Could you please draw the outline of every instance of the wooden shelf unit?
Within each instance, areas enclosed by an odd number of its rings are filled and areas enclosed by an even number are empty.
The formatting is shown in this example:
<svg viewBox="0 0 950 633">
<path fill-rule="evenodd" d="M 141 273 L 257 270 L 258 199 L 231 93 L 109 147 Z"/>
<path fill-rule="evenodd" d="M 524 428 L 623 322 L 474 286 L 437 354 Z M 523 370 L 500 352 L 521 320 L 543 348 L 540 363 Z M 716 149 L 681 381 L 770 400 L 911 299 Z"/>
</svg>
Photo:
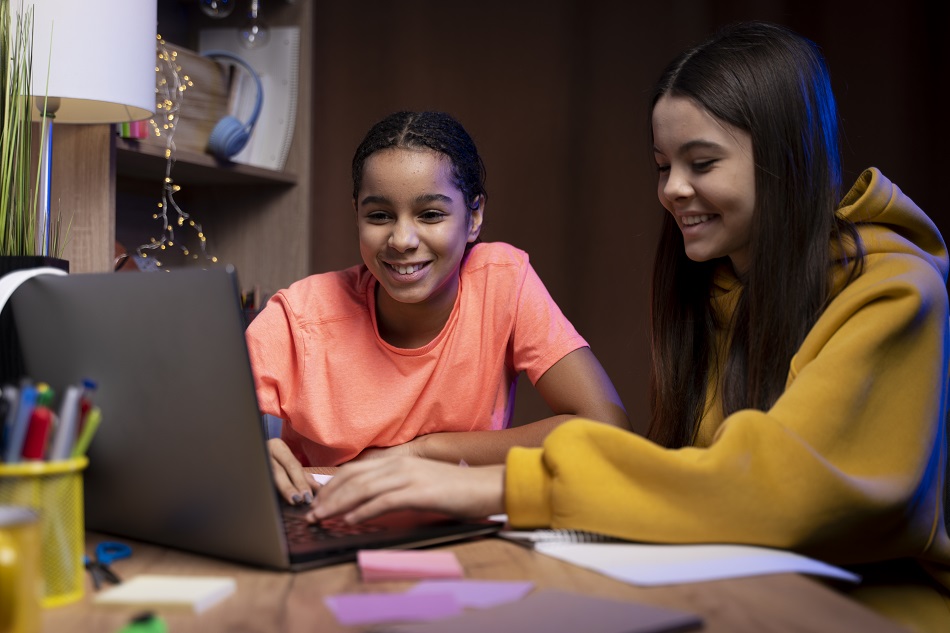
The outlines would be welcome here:
<svg viewBox="0 0 950 633">
<path fill-rule="evenodd" d="M 297 184 L 297 175 L 284 171 L 276 171 L 249 165 L 221 161 L 206 153 L 199 153 L 177 150 L 173 168 L 176 180 L 188 181 L 202 186 L 215 185 L 242 186 L 290 186 Z M 148 179 L 156 182 L 163 177 L 166 167 L 165 151 L 162 147 L 119 137 L 116 141 L 117 163 L 117 178 Z"/>
<path fill-rule="evenodd" d="M 293 142 L 283 172 L 218 160 L 209 154 L 176 150 L 172 176 L 182 188 L 180 205 L 201 222 L 208 237 L 209 251 L 216 254 L 221 264 L 234 264 L 245 287 L 257 286 L 270 293 L 309 273 L 311 200 L 311 120 L 312 82 L 307 61 L 312 54 L 313 9 L 310 2 L 274 2 L 263 6 L 267 23 L 274 26 L 297 26 L 300 30 L 300 72 Z M 70 224 L 69 239 L 63 256 L 70 261 L 71 273 L 112 271 L 117 230 L 122 235 L 131 217 L 137 224 L 145 208 L 152 209 L 159 198 L 166 165 L 163 147 L 117 137 L 111 125 L 63 125 L 55 127 L 52 186 L 53 214 L 61 214 L 63 225 Z M 175 25 L 175 32 L 192 38 L 185 45 L 193 47 L 200 29 L 234 25 L 204 17 L 195 3 L 184 0 L 159 0 L 159 15 L 184 21 Z M 139 244 L 124 244 L 130 251 Z"/>
</svg>

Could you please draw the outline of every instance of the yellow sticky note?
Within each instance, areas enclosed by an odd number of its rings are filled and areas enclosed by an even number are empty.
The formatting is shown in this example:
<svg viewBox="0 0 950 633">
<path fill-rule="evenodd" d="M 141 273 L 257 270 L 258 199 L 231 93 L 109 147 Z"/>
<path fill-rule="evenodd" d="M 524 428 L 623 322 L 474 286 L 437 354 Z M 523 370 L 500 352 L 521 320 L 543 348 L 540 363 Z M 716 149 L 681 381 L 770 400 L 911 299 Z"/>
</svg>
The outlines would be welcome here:
<svg viewBox="0 0 950 633">
<path fill-rule="evenodd" d="M 233 594 L 236 589 L 235 578 L 226 577 L 157 575 L 138 575 L 114 587 L 96 594 L 93 602 L 100 605 L 109 605 L 134 606 L 148 608 L 165 608 L 190 610 L 195 613 L 201 613 Z"/>
</svg>

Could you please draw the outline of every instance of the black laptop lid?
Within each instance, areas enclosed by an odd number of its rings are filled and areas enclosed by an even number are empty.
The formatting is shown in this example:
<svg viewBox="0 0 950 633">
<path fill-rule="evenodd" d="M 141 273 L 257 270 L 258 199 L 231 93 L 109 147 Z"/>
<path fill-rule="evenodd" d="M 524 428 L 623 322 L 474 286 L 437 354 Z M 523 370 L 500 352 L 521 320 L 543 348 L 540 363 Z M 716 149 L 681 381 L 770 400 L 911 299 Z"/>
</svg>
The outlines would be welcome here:
<svg viewBox="0 0 950 633">
<path fill-rule="evenodd" d="M 98 384 L 95 401 L 102 411 L 102 422 L 89 450 L 89 464 L 84 480 L 86 528 L 264 566 L 285 567 L 289 564 L 246 347 L 236 275 L 232 268 L 136 274 L 103 273 L 37 277 L 24 283 L 11 298 L 27 370 L 33 379 L 48 382 L 61 396 L 66 386 L 90 378 Z"/>
</svg>

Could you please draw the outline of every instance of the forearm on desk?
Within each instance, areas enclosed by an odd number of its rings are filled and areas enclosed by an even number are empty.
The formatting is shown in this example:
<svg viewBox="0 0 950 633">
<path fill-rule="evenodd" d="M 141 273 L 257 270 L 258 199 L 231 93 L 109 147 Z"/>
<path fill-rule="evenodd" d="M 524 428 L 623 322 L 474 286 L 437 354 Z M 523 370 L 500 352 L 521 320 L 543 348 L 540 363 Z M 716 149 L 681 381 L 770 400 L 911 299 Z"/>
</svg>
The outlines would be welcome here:
<svg viewBox="0 0 950 633">
<path fill-rule="evenodd" d="M 419 437 L 411 442 L 417 445 L 416 453 L 422 457 L 456 463 L 463 460 L 471 466 L 504 463 L 509 449 L 514 446 L 539 447 L 552 430 L 564 422 L 577 417 L 573 415 L 558 415 L 517 427 L 502 430 L 435 433 Z"/>
</svg>

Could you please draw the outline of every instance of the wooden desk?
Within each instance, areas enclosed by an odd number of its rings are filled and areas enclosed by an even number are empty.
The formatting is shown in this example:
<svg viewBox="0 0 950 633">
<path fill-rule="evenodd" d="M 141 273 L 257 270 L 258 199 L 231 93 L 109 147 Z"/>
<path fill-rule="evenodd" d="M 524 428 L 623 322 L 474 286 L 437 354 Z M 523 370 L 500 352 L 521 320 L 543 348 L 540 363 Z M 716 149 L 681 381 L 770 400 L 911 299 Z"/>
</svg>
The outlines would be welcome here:
<svg viewBox="0 0 950 633">
<path fill-rule="evenodd" d="M 705 621 L 704 632 L 742 633 L 783 632 L 896 632 L 902 629 L 816 581 L 791 574 L 653 588 L 635 587 L 537 553 L 494 537 L 447 546 L 458 555 L 468 579 L 531 580 L 537 588 L 557 588 L 574 592 L 685 609 L 701 614 Z M 340 593 L 405 590 L 411 583 L 361 583 L 355 563 L 343 564 L 294 574 L 257 569 L 170 549 L 128 541 L 133 546 L 133 558 L 116 562 L 113 569 L 124 579 L 140 574 L 227 575 L 237 579 L 237 593 L 199 616 L 177 612 L 162 612 L 171 633 L 211 633 L 227 631 L 274 633 L 358 631 L 362 629 L 340 626 L 321 598 Z M 45 611 L 42 631 L 52 633 L 113 633 L 119 630 L 139 609 L 94 606 L 91 580 L 87 577 L 86 595 L 80 603 Z M 102 535 L 88 534 L 86 551 L 92 554 Z"/>
</svg>

